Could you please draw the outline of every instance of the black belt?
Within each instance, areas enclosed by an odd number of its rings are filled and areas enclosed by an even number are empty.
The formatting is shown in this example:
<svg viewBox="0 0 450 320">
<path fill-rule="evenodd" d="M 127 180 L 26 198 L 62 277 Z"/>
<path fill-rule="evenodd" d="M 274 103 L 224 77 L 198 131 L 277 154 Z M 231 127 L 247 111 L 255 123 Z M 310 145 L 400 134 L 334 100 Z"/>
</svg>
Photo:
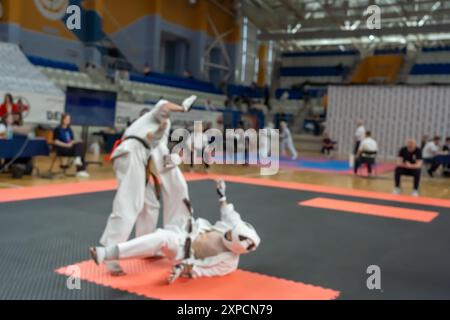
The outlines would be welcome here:
<svg viewBox="0 0 450 320">
<path fill-rule="evenodd" d="M 157 199 L 160 200 L 161 191 L 160 188 L 159 182 L 157 178 L 153 173 L 149 172 L 146 170 L 145 184 L 147 185 L 149 181 L 150 175 L 153 179 L 155 184 L 155 191 Z M 147 150 L 151 149 L 148 143 L 143 139 L 139 137 L 135 136 L 129 136 L 122 139 L 122 143 L 123 142 L 127 140 L 135 140 L 142 144 Z M 151 156 L 150 156 L 146 165 L 146 167 L 148 166 L 151 160 Z"/>
<path fill-rule="evenodd" d="M 135 140 L 141 143 L 145 148 L 149 150 L 151 149 L 148 143 L 143 139 L 139 137 L 135 136 L 128 136 L 123 139 L 123 141 L 130 140 Z"/>
<path fill-rule="evenodd" d="M 189 259 L 191 256 L 191 251 L 192 241 L 190 237 L 187 237 L 184 246 L 184 259 Z"/>
<path fill-rule="evenodd" d="M 192 238 L 189 236 L 187 236 L 186 239 L 184 246 L 184 259 L 189 259 L 191 256 Z M 191 218 L 188 219 L 186 229 L 189 234 L 191 234 L 193 230 L 193 225 L 192 210 L 190 210 L 191 214 Z M 189 203 L 189 204 L 188 208 L 192 208 L 190 207 L 190 203 L 186 198 L 185 200 L 185 204 Z"/>
<path fill-rule="evenodd" d="M 364 157 L 368 157 L 372 158 L 377 156 L 378 152 L 376 151 L 362 151 L 361 156 Z"/>
</svg>

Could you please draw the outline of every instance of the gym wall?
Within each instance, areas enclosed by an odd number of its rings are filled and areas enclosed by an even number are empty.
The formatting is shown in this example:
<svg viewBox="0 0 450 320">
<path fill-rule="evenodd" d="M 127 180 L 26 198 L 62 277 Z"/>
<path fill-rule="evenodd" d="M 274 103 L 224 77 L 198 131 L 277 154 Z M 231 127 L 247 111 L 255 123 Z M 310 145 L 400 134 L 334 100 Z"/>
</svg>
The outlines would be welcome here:
<svg viewBox="0 0 450 320">
<path fill-rule="evenodd" d="M 108 0 L 60 0 L 52 2 L 53 8 L 47 8 L 45 0 L 1 0 L 4 14 L 0 21 L 0 40 L 20 44 L 26 54 L 83 65 L 86 60 L 99 59 L 101 48 L 96 47 L 96 43 L 106 40 L 112 42 L 137 69 L 141 69 L 147 62 L 154 71 L 163 71 L 161 64 L 161 47 L 164 47 L 167 38 L 185 46 L 186 50 L 181 50 L 176 60 L 186 59 L 185 66 L 197 77 L 201 78 L 200 61 L 205 48 L 215 39 L 215 31 L 208 22 L 208 17 L 213 21 L 218 33 L 231 32 L 225 37 L 226 49 L 232 61 L 235 62 L 240 36 L 238 21 L 225 11 L 207 0 L 199 0 L 191 6 L 188 0 L 130 0 L 126 1 Z M 73 31 L 67 29 L 65 23 L 66 19 L 65 10 L 69 4 L 79 5 L 82 10 L 82 29 Z M 223 9 L 232 8 L 233 0 L 220 1 Z M 99 51 L 96 55 L 93 50 Z"/>
<path fill-rule="evenodd" d="M 343 154 L 350 154 L 353 149 L 356 121 L 361 118 L 365 123 L 365 128 L 372 131 L 374 139 L 378 142 L 380 151 L 379 156 L 392 159 L 396 157 L 399 149 L 404 146 L 407 138 L 415 138 L 419 143 L 422 136 L 427 134 L 431 137 L 437 135 L 444 137 L 450 136 L 450 109 L 448 105 L 450 98 L 450 86 L 331 86 L 329 90 L 328 111 L 326 129 L 334 140 L 338 140 L 338 153 Z"/>
</svg>

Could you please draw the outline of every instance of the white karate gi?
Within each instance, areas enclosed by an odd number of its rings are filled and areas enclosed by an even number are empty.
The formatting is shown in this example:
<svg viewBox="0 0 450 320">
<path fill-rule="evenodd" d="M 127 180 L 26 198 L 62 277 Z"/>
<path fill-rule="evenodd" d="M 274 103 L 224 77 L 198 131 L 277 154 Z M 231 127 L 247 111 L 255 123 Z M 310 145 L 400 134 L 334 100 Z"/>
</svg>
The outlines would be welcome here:
<svg viewBox="0 0 450 320">
<path fill-rule="evenodd" d="M 163 225 L 166 226 L 168 225 L 183 226 L 190 217 L 191 213 L 184 200 L 190 201 L 187 183 L 182 172 L 178 166 L 173 167 L 168 169 L 164 167 L 164 156 L 170 155 L 168 145 L 170 130 L 170 125 L 169 125 L 159 145 L 152 151 L 151 155 L 154 166 L 161 185 L 161 198 L 163 205 Z M 156 221 L 158 218 L 159 210 L 153 211 Z M 159 204 L 155 203 L 152 208 L 159 208 Z M 157 198 L 153 198 L 150 200 L 154 200 Z"/>
<path fill-rule="evenodd" d="M 275 135 L 275 130 L 271 127 L 265 127 L 262 132 L 259 136 L 259 155 L 262 157 L 266 158 L 270 156 L 271 155 L 270 151 L 271 147 L 271 137 Z"/>
<path fill-rule="evenodd" d="M 187 237 L 189 236 L 193 243 L 198 236 L 209 231 L 216 231 L 224 234 L 238 224 L 244 223 L 232 204 L 228 204 L 227 206 L 221 209 L 221 219 L 212 226 L 209 221 L 199 218 L 194 221 L 192 234 L 188 234 L 185 226 L 168 225 L 163 229 L 159 229 L 154 233 L 140 237 L 118 245 L 119 251 L 119 259 L 142 258 L 151 257 L 157 254 L 161 254 L 177 263 L 181 261 L 192 265 L 193 267 L 191 274 L 193 278 L 203 277 L 222 276 L 237 270 L 239 262 L 239 255 L 229 251 L 224 252 L 217 255 L 203 259 L 196 259 L 194 254 L 190 259 L 184 260 L 184 245 Z"/>
<path fill-rule="evenodd" d="M 296 150 L 294 144 L 291 132 L 290 131 L 287 127 L 281 131 L 281 145 L 280 147 L 282 154 L 286 154 L 286 149 L 288 149 L 292 157 L 293 158 L 297 158 L 298 155 Z"/>
<path fill-rule="evenodd" d="M 170 130 L 170 124 L 166 129 L 164 137 L 149 142 L 146 135 L 150 132 L 156 132 L 160 124 L 160 120 L 169 117 L 161 108 L 168 102 L 162 99 L 150 112 L 144 115 L 132 124 L 124 133 L 124 137 L 136 136 L 147 142 L 151 149 L 147 149 L 141 142 L 133 139 L 124 140 L 112 154 L 113 166 L 118 183 L 118 189 L 113 204 L 113 208 L 100 242 L 104 246 L 110 246 L 127 241 L 135 225 L 137 237 L 150 233 L 156 229 L 160 206 L 155 193 L 154 187 L 150 184 L 146 185 L 146 167 L 150 156 L 153 151 L 157 158 L 167 149 L 167 141 Z M 167 191 L 163 187 L 162 192 L 165 199 Z"/>
</svg>

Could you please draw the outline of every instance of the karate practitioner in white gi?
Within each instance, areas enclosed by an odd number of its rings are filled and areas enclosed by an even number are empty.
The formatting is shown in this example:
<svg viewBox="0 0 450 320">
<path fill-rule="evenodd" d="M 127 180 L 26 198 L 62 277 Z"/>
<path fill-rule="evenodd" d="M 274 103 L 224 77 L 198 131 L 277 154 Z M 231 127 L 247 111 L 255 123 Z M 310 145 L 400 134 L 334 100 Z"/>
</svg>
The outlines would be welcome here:
<svg viewBox="0 0 450 320">
<path fill-rule="evenodd" d="M 286 149 L 288 149 L 292 157 L 292 160 L 296 160 L 298 156 L 297 152 L 295 148 L 292 135 L 288 126 L 286 122 L 282 121 L 281 123 L 280 121 L 280 127 L 281 131 L 280 134 L 281 140 L 281 144 L 280 148 L 283 155 L 286 155 Z"/>
<path fill-rule="evenodd" d="M 270 142 L 270 138 L 274 129 L 274 125 L 273 123 L 269 123 L 264 129 L 264 134 L 260 134 L 259 139 L 259 156 L 262 157 L 266 158 L 270 156 L 270 146 L 271 148 Z"/>
<path fill-rule="evenodd" d="M 137 237 L 154 232 L 156 228 L 160 208 L 154 186 L 147 181 L 149 169 L 150 157 L 154 157 L 151 162 L 163 164 L 160 158 L 166 153 L 167 143 L 161 143 L 162 139 L 168 140 L 170 126 L 169 117 L 171 112 L 186 112 L 190 110 L 197 97 L 192 96 L 183 101 L 182 106 L 177 105 L 164 100 L 159 101 L 154 109 L 137 120 L 125 131 L 122 142 L 112 154 L 113 167 L 118 181 L 118 189 L 113 204 L 113 208 L 100 242 L 104 246 L 113 246 L 128 240 L 135 225 Z M 108 261 L 107 266 L 113 276 L 125 275 L 117 261 Z M 167 189 L 161 188 L 162 198 L 167 198 Z M 166 201 L 165 205 L 169 207 L 168 213 L 173 212 L 170 201 Z M 177 175 L 182 173 L 173 170 L 169 174 Z M 172 218 L 168 215 L 164 219 L 165 224 Z"/>
<path fill-rule="evenodd" d="M 153 233 L 120 244 L 103 247 L 90 248 L 91 256 L 97 264 L 115 260 L 152 257 L 161 254 L 173 261 L 173 268 L 168 279 L 168 283 L 172 283 L 180 277 L 196 278 L 203 277 L 223 276 L 237 270 L 240 255 L 254 251 L 260 245 L 260 239 L 254 228 L 249 224 L 243 221 L 232 204 L 228 204 L 225 196 L 226 186 L 223 180 L 217 182 L 217 191 L 219 196 L 221 219 L 213 225 L 207 220 L 199 218 L 195 220 L 181 211 L 179 222 L 185 220 L 182 224 L 177 225 L 173 224 L 166 225 L 163 229 L 158 229 Z M 173 193 L 170 201 L 183 202 L 183 198 Z"/>
</svg>

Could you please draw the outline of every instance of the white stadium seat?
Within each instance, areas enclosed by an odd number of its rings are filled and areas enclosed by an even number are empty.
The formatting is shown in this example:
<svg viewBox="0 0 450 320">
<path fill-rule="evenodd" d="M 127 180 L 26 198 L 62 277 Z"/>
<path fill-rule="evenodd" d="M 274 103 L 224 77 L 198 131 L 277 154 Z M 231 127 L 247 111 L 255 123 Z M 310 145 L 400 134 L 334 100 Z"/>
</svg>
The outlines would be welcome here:
<svg viewBox="0 0 450 320">
<path fill-rule="evenodd" d="M 60 95 L 64 93 L 59 89 L 44 75 L 35 67 L 28 60 L 18 47 L 17 45 L 8 43 L 0 42 L 0 90 L 16 92 L 25 92 L 45 94 L 53 94 Z"/>
</svg>

